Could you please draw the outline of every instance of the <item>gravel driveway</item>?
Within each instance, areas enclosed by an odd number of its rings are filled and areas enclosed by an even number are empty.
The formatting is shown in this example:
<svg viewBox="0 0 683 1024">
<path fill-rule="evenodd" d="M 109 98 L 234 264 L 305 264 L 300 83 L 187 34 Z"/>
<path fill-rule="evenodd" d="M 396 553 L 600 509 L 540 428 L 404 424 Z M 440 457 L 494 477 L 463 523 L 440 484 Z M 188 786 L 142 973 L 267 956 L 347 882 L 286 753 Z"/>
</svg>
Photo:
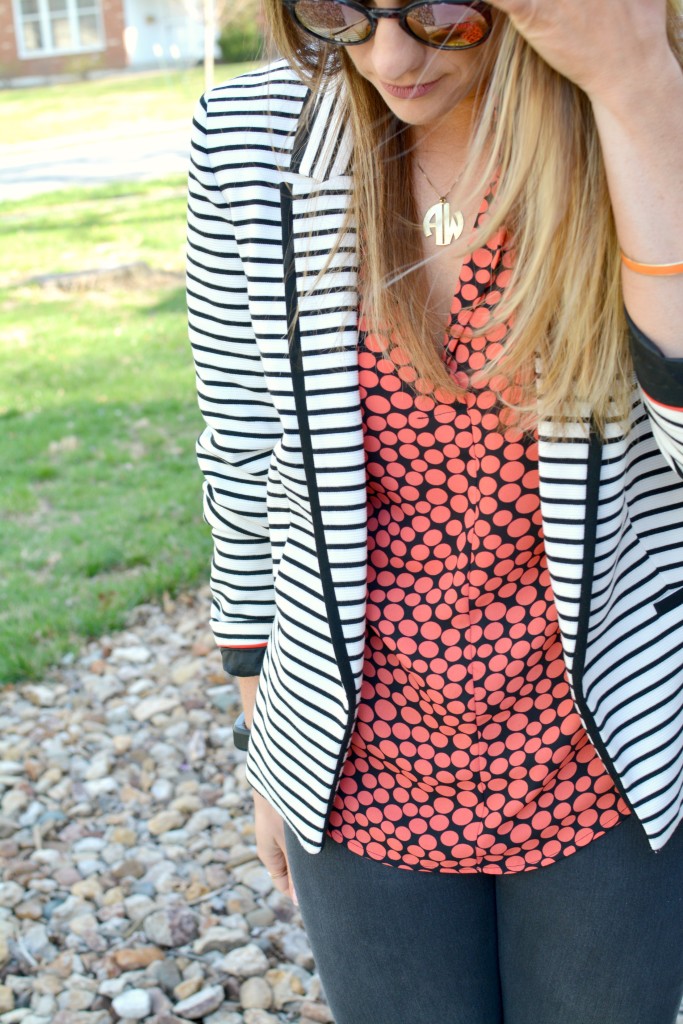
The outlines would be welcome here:
<svg viewBox="0 0 683 1024">
<path fill-rule="evenodd" d="M 239 705 L 235 687 L 227 682 L 207 627 L 209 595 L 206 590 L 135 611 L 125 632 L 90 643 L 78 657 L 54 670 L 44 682 L 0 690 L 0 1020 L 0 1024 L 108 1024 L 118 1020 L 165 1024 L 202 1021 L 206 1024 L 327 1024 L 331 1021 L 300 919 L 290 900 L 278 893 L 255 856 L 250 795 L 243 773 L 245 755 L 234 749 L 231 726 Z"/>
</svg>

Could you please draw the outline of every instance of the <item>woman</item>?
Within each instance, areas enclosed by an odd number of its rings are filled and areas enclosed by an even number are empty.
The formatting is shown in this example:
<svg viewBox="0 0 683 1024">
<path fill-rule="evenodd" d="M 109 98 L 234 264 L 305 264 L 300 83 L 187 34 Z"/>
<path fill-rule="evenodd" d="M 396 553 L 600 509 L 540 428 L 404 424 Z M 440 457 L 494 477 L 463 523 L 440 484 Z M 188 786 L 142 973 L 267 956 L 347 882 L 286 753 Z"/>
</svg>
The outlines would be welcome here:
<svg viewBox="0 0 683 1024">
<path fill-rule="evenodd" d="M 247 775 L 254 788 L 258 850 L 278 889 L 297 895 L 336 1024 L 643 1024 L 673 1024 L 683 991 L 683 722 L 683 338 L 683 90 L 680 0 L 478 0 L 390 7 L 387 0 L 266 0 L 267 14 L 283 60 L 215 89 L 199 105 L 195 125 L 189 220 L 189 311 L 205 430 L 198 441 L 207 517 L 215 538 L 213 626 L 226 669 L 240 680 L 248 745 Z"/>
</svg>

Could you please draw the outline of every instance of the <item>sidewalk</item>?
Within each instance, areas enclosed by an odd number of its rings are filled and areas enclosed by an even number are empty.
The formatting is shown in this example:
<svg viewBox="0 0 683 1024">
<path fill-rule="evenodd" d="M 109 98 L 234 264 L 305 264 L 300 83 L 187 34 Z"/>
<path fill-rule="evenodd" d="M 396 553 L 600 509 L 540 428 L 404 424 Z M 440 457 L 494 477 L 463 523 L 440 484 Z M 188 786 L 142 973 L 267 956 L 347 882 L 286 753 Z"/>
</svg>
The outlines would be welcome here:
<svg viewBox="0 0 683 1024">
<path fill-rule="evenodd" d="M 63 188 L 95 186 L 120 181 L 139 181 L 186 173 L 188 168 L 190 127 L 187 118 L 173 122 L 152 123 L 144 126 L 137 124 L 123 135 L 118 127 L 114 133 L 104 130 L 84 135 L 73 135 L 46 142 L 0 145 L 0 202 L 22 199 Z"/>
</svg>

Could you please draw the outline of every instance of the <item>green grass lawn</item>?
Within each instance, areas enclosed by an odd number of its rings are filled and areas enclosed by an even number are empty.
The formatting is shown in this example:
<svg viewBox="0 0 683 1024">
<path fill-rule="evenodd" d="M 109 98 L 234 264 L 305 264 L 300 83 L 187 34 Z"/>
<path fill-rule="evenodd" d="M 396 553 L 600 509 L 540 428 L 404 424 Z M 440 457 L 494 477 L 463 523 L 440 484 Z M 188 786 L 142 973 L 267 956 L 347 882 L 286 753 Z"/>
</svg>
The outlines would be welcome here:
<svg viewBox="0 0 683 1024">
<path fill-rule="evenodd" d="M 0 142 L 4 144 L 42 141 L 76 134 L 98 132 L 124 132 L 151 119 L 161 122 L 176 121 L 190 121 L 197 99 L 204 90 L 203 68 L 197 67 L 192 69 L 144 72 L 75 83 L 0 90 Z M 219 83 L 256 65 L 254 64 L 216 66 L 215 81 Z"/>
<path fill-rule="evenodd" d="M 183 258 L 185 187 L 183 179 L 150 184 L 123 184 L 94 191 L 63 193 L 5 205 L 0 226 L 0 279 L 9 283 L 0 295 L 0 681 L 34 677 L 73 645 L 121 624 L 125 610 L 152 596 L 206 579 L 210 554 L 209 536 L 201 520 L 200 477 L 194 460 L 193 441 L 201 426 L 193 390 L 193 373 L 186 333 L 181 272 Z M 165 270 L 167 275 L 73 291 L 26 284 L 27 277 L 137 262 Z"/>
<path fill-rule="evenodd" d="M 143 601 L 207 580 L 211 540 L 201 515 L 201 478 L 194 458 L 194 441 L 202 425 L 195 399 L 193 370 L 186 328 L 183 283 L 186 184 L 183 176 L 153 183 L 129 183 L 55 193 L 4 204 L 0 221 L 0 683 L 39 677 L 46 667 L 87 639 L 124 624 L 126 610 Z M 119 131 L 150 118 L 189 121 L 203 87 L 201 68 L 183 72 L 121 76 L 95 81 L 0 92 L 0 141 L 47 140 L 79 132 Z M 98 276 L 72 290 L 30 282 L 44 275 L 71 274 L 140 262 L 152 270 L 124 280 Z M 228 79 L 251 65 L 217 67 L 217 81 Z"/>
</svg>

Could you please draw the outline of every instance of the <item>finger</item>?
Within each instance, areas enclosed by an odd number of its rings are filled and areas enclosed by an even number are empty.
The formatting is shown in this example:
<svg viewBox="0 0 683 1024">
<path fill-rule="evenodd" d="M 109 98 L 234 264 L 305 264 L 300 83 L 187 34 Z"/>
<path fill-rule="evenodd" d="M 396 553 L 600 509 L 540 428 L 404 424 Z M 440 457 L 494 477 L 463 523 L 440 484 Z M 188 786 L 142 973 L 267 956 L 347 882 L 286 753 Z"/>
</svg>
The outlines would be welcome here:
<svg viewBox="0 0 683 1024">
<path fill-rule="evenodd" d="M 271 873 L 270 876 L 275 887 L 284 891 L 284 888 L 288 888 L 289 884 L 289 873 L 286 871 L 279 873 Z"/>
<path fill-rule="evenodd" d="M 285 852 L 273 841 L 267 850 L 259 854 L 261 859 L 269 874 L 275 888 L 279 891 L 284 892 L 288 892 L 291 888 L 289 869 Z"/>
<path fill-rule="evenodd" d="M 260 794 L 254 793 L 257 843 L 257 854 L 271 877 L 274 887 L 280 891 L 288 893 L 294 902 L 298 903 L 290 875 L 285 843 L 284 828 L 282 818 Z"/>
<path fill-rule="evenodd" d="M 291 888 L 289 873 L 290 872 L 286 871 L 284 872 L 270 875 L 274 887 L 279 891 L 285 893 L 289 893 Z"/>
<path fill-rule="evenodd" d="M 298 900 L 285 856 L 285 868 L 279 871 L 269 871 L 270 876 L 274 886 L 277 890 L 288 894 L 294 903 L 298 906 Z"/>
</svg>

